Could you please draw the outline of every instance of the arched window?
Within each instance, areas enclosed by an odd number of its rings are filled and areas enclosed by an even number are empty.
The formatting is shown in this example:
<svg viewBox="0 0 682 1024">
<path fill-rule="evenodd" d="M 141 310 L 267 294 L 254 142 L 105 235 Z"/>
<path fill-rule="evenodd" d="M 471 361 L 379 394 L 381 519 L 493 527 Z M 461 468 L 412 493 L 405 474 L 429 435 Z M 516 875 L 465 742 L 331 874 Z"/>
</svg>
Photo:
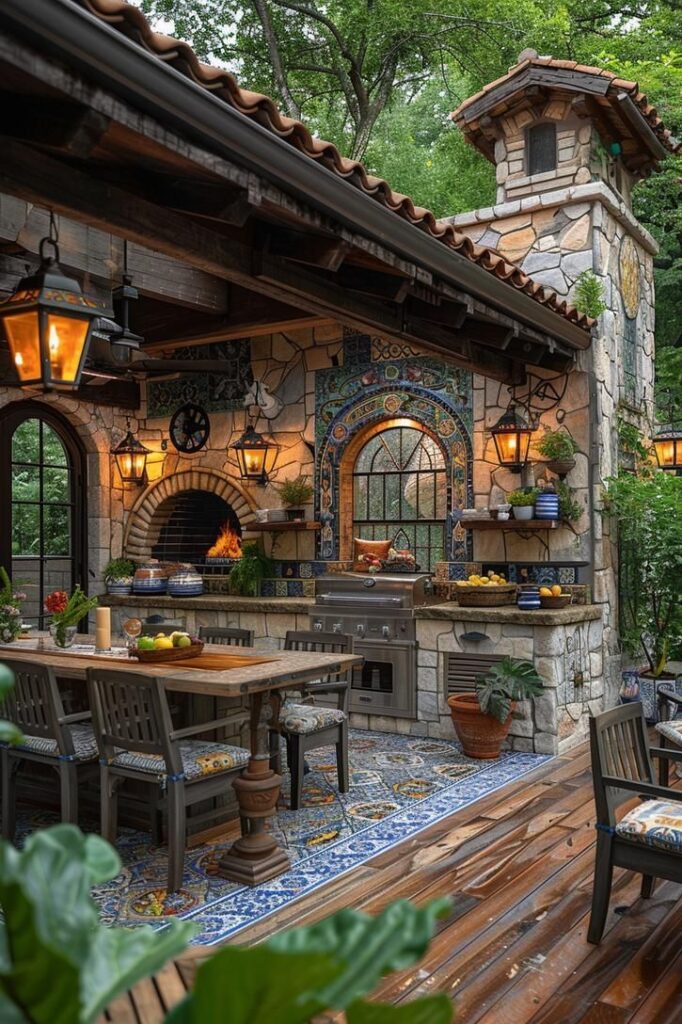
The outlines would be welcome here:
<svg viewBox="0 0 682 1024">
<path fill-rule="evenodd" d="M 529 127 L 526 137 L 527 159 L 527 171 L 529 175 L 555 170 L 557 165 L 557 154 L 556 125 L 552 123 L 543 123 Z"/>
<path fill-rule="evenodd" d="M 443 451 L 431 435 L 416 425 L 394 425 L 374 434 L 358 452 L 353 470 L 353 527 L 355 536 L 371 539 L 390 539 L 397 549 L 410 548 L 422 570 L 431 571 L 435 562 L 444 559 L 445 545 L 445 523 L 447 512 L 447 472 Z"/>
<path fill-rule="evenodd" d="M 69 591 L 79 582 L 86 590 L 86 513 L 84 505 L 84 457 L 79 442 L 61 416 L 33 402 L 21 402 L 6 408 L 0 416 L 0 563 L 9 570 L 13 580 L 28 595 L 23 607 L 23 620 L 44 627 L 46 618 L 43 611 L 44 597 L 54 589 Z"/>
</svg>

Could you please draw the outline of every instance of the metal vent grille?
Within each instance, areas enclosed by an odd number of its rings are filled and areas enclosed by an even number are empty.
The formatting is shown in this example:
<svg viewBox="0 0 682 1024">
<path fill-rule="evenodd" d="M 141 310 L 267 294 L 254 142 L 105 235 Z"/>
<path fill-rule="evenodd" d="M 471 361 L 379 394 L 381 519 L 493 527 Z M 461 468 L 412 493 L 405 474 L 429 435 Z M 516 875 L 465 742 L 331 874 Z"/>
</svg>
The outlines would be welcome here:
<svg viewBox="0 0 682 1024">
<path fill-rule="evenodd" d="M 458 693 L 475 691 L 475 677 L 485 672 L 494 664 L 504 659 L 501 655 L 485 654 L 475 654 L 446 652 L 444 662 L 444 693 L 445 697 Z"/>
</svg>

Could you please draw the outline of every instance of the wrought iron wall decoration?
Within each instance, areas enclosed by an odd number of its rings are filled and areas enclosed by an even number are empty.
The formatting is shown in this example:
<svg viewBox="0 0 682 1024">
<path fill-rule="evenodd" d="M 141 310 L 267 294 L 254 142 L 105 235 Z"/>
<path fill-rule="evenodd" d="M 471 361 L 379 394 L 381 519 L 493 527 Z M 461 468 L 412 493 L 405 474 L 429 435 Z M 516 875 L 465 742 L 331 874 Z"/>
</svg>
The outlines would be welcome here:
<svg viewBox="0 0 682 1024">
<path fill-rule="evenodd" d="M 169 436 L 176 450 L 185 454 L 192 454 L 198 452 L 206 446 L 210 433 L 210 422 L 207 412 L 200 406 L 187 402 L 172 415 L 169 426 Z"/>
</svg>

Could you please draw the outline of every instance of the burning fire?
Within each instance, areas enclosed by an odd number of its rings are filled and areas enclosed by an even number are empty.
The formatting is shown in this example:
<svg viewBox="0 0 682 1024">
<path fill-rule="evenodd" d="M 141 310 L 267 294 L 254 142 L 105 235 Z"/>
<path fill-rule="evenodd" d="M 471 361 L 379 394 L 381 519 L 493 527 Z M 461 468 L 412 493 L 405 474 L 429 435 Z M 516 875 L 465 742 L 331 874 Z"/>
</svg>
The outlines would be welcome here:
<svg viewBox="0 0 682 1024">
<path fill-rule="evenodd" d="M 207 558 L 215 558 L 236 559 L 241 558 L 242 554 L 241 538 L 237 532 L 226 523 L 222 526 L 217 540 L 207 552 Z"/>
</svg>

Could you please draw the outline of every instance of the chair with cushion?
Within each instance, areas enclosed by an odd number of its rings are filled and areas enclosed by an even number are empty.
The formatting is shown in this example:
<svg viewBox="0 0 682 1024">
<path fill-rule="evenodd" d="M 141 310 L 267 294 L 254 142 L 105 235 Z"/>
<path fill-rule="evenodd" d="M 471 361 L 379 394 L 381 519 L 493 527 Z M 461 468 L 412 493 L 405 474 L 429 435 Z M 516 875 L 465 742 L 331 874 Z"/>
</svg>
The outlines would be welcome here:
<svg viewBox="0 0 682 1024">
<path fill-rule="evenodd" d="M 91 715 L 89 711 L 66 715 L 52 667 L 3 658 L 4 663 L 14 675 L 16 685 L 0 709 L 0 717 L 12 721 L 24 734 L 23 742 L 17 746 L 2 744 L 0 754 L 2 770 L 2 835 L 13 842 L 15 833 L 16 789 L 16 775 L 23 762 L 30 761 L 47 765 L 58 773 L 60 781 L 62 822 L 78 823 L 78 775 L 87 764 L 92 768 L 97 758 L 97 747 L 91 724 Z"/>
<path fill-rule="evenodd" d="M 350 672 L 333 677 L 329 676 L 301 687 L 302 703 L 288 695 L 280 711 L 278 729 L 270 731 L 270 748 L 273 767 L 279 768 L 279 736 L 284 737 L 287 745 L 288 762 L 291 778 L 291 809 L 296 810 L 301 804 L 306 751 L 334 743 L 336 750 L 337 771 L 340 792 L 346 793 L 349 787 L 348 762 L 348 710 L 350 686 Z M 290 631 L 286 634 L 284 650 L 329 653 L 351 653 L 353 649 L 353 637 L 344 634 L 315 631 Z M 336 697 L 335 706 L 315 702 L 318 697 L 328 697 Z"/>
<path fill-rule="evenodd" d="M 246 749 L 222 743 L 191 739 L 196 735 L 212 731 L 224 725 L 223 718 L 176 730 L 172 722 L 163 681 L 139 674 L 91 667 L 87 672 L 89 697 L 92 710 L 94 730 L 100 755 L 101 775 L 101 832 L 112 843 L 116 837 L 118 789 L 125 780 L 136 780 L 155 788 L 156 805 L 167 808 L 169 857 L 168 874 L 168 892 L 175 892 L 182 884 L 186 829 L 186 808 L 194 804 L 224 794 L 232 775 L 245 766 L 250 756 Z"/>
<path fill-rule="evenodd" d="M 682 754 L 682 718 L 678 717 L 682 711 L 682 696 L 671 690 L 661 686 L 657 692 L 658 716 L 659 720 L 655 727 L 660 736 L 661 749 L 679 749 Z M 659 783 L 665 786 L 669 785 L 669 761 L 675 758 L 660 758 L 659 765 Z"/>
<path fill-rule="evenodd" d="M 597 824 L 597 840 L 594 887 L 588 941 L 597 944 L 601 940 L 608 910 L 614 866 L 642 873 L 642 898 L 651 896 L 656 876 L 682 883 L 682 792 L 655 784 L 651 755 L 682 761 L 682 755 L 665 749 L 649 747 L 646 725 L 641 702 L 633 702 L 612 709 L 590 719 L 590 737 Z M 636 794 L 642 801 L 617 820 L 616 813 L 621 804 L 632 800 Z"/>
<path fill-rule="evenodd" d="M 234 646 L 253 647 L 254 638 L 254 634 L 253 630 L 231 627 L 201 626 L 199 632 L 199 638 L 208 643 Z"/>
</svg>

